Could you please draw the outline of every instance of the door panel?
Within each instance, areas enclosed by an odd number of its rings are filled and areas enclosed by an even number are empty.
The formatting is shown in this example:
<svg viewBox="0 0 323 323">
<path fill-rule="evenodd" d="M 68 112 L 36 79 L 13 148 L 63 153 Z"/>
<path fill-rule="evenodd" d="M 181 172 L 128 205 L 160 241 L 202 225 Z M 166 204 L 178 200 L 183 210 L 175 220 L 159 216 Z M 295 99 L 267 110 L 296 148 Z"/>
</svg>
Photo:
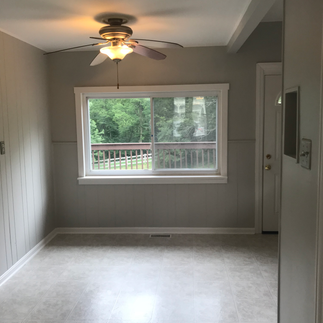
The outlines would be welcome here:
<svg viewBox="0 0 323 323">
<path fill-rule="evenodd" d="M 263 150 L 264 154 L 263 159 L 263 226 L 262 231 L 268 232 L 272 231 L 274 232 L 278 231 L 278 224 L 280 208 L 280 171 L 281 149 L 281 126 L 282 110 L 281 105 L 276 105 L 276 99 L 281 90 L 282 79 L 280 75 L 269 75 L 265 77 L 265 91 L 264 114 L 264 141 Z"/>
</svg>

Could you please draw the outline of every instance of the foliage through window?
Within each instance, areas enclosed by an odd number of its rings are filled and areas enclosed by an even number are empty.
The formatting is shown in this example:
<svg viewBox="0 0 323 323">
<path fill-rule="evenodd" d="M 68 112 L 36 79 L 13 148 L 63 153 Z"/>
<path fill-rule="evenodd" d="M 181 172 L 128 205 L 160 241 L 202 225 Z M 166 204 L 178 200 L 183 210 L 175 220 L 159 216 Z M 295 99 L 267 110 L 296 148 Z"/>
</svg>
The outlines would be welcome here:
<svg viewBox="0 0 323 323">
<path fill-rule="evenodd" d="M 226 143 L 220 142 L 219 138 L 226 138 L 226 134 L 218 133 L 223 131 L 223 117 L 226 113 L 223 108 L 223 92 L 218 90 L 206 91 L 156 91 L 116 93 L 103 92 L 86 93 L 80 92 L 82 96 L 79 100 L 83 117 L 78 119 L 83 121 L 79 127 L 83 144 L 78 146 L 84 147 L 82 153 L 84 173 L 80 175 L 88 176 L 101 175 L 168 175 L 221 174 L 220 166 L 226 171 L 220 151 L 226 150 Z"/>
<path fill-rule="evenodd" d="M 207 97 L 184 97 L 152 98 L 152 107 L 149 98 L 124 98 L 120 99 L 98 98 L 89 98 L 88 102 L 91 142 L 91 170 L 142 170 L 183 169 L 216 169 L 216 132 L 217 96 Z M 151 110 L 153 110 L 154 129 L 153 134 L 151 127 Z"/>
</svg>

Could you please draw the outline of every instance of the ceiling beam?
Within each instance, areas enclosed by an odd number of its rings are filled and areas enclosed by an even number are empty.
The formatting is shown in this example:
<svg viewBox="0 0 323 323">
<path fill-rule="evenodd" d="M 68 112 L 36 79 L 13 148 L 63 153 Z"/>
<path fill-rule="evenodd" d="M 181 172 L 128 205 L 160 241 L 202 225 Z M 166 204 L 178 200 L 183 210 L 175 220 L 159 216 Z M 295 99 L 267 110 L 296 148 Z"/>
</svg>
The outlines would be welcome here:
<svg viewBox="0 0 323 323">
<path fill-rule="evenodd" d="M 262 20 L 275 2 L 275 0 L 252 0 L 240 22 L 232 36 L 227 46 L 228 53 L 237 53 L 247 39 Z"/>
</svg>

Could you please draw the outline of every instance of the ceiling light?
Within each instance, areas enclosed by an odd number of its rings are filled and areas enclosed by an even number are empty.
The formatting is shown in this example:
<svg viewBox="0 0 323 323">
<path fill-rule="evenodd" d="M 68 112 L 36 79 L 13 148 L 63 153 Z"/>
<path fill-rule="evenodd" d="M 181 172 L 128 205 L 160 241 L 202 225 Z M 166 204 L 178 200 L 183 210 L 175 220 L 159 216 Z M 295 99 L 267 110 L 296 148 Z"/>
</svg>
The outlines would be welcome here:
<svg viewBox="0 0 323 323">
<path fill-rule="evenodd" d="M 119 45 L 115 45 L 101 48 L 100 51 L 102 53 L 106 55 L 112 60 L 116 62 L 118 62 L 122 60 L 126 55 L 132 53 L 133 51 L 133 49 L 123 44 L 117 44 Z"/>
</svg>

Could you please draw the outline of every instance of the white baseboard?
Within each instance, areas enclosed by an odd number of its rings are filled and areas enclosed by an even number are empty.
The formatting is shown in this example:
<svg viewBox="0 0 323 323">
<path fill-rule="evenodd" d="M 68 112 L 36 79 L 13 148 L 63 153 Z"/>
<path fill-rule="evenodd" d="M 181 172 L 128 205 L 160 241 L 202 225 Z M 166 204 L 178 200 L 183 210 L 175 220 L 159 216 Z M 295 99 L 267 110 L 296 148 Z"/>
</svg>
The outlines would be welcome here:
<svg viewBox="0 0 323 323">
<path fill-rule="evenodd" d="M 57 229 L 55 229 L 50 233 L 34 247 L 25 255 L 19 260 L 2 275 L 0 277 L 0 286 L 4 283 L 18 271 L 34 257 L 39 251 L 57 235 Z"/>
<path fill-rule="evenodd" d="M 68 228 L 61 227 L 56 229 L 58 234 L 162 234 L 226 234 L 255 234 L 255 228 L 212 228 L 180 227 L 115 227 L 90 227 Z"/>
</svg>

